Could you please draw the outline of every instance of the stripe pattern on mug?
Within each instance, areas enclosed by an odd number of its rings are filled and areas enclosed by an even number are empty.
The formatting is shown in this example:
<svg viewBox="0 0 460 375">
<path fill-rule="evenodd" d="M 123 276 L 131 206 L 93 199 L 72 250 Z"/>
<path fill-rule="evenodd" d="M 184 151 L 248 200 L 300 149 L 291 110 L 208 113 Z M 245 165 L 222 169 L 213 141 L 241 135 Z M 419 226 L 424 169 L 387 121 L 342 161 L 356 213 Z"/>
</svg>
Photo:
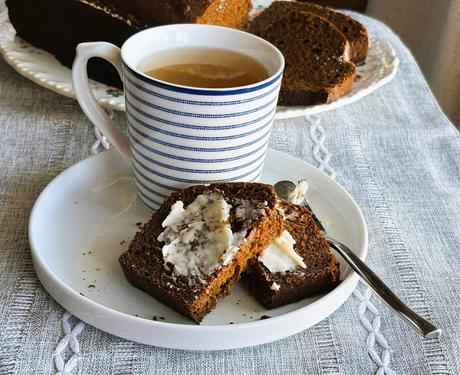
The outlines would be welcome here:
<svg viewBox="0 0 460 375">
<path fill-rule="evenodd" d="M 135 180 L 140 198 L 145 205 L 154 210 L 160 206 L 164 198 L 172 193 L 192 184 L 204 184 L 221 181 L 257 181 L 261 174 L 271 132 L 281 80 L 281 75 L 274 77 L 269 81 L 239 89 L 226 89 L 212 90 L 189 88 L 165 84 L 145 77 L 124 65 L 124 85 L 128 126 Z"/>
</svg>

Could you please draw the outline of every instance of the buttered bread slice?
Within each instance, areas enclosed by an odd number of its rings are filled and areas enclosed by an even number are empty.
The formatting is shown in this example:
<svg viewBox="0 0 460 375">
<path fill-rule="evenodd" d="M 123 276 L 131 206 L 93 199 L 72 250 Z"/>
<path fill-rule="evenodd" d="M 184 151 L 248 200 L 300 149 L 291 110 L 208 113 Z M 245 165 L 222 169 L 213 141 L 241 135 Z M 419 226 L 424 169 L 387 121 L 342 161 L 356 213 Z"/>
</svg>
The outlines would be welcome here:
<svg viewBox="0 0 460 375">
<path fill-rule="evenodd" d="M 258 256 L 266 246 L 279 236 L 282 226 L 282 216 L 276 208 L 276 195 L 272 186 L 255 183 L 215 183 L 217 184 L 193 186 L 170 196 L 161 207 L 135 236 L 128 249 L 119 259 L 123 272 L 130 283 L 148 293 L 160 301 L 187 316 L 198 323 L 215 307 L 218 300 L 227 295 L 250 259 Z"/>
<path fill-rule="evenodd" d="M 338 261 L 331 252 L 327 241 L 321 232 L 312 213 L 306 207 L 280 200 L 278 209 L 284 214 L 283 233 L 256 258 L 251 261 L 242 279 L 251 294 L 266 308 L 273 308 L 295 302 L 307 297 L 326 292 L 334 288 L 339 282 L 340 267 Z"/>
</svg>

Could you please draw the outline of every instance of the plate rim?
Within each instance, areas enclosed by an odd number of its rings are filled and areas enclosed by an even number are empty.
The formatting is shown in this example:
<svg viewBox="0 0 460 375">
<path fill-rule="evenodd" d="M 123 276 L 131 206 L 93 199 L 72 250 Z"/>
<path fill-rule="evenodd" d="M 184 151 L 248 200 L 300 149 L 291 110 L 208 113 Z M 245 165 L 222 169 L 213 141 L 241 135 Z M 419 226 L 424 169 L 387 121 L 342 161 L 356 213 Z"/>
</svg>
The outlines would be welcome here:
<svg viewBox="0 0 460 375">
<path fill-rule="evenodd" d="M 356 286 L 359 276 L 352 270 L 336 288 L 307 305 L 281 315 L 267 319 L 233 324 L 197 325 L 166 322 L 160 322 L 130 315 L 130 314 L 113 309 L 83 296 L 56 275 L 49 267 L 35 242 L 34 225 L 43 201 L 50 190 L 64 178 L 83 166 L 91 164 L 97 158 L 103 158 L 112 159 L 117 152 L 115 148 L 101 153 L 90 156 L 67 168 L 52 179 L 37 197 L 30 214 L 28 226 L 28 235 L 34 268 L 40 281 L 52 298 L 65 308 L 70 303 L 65 303 L 55 296 L 54 290 L 50 291 L 47 286 L 47 281 L 41 280 L 46 276 L 55 288 L 59 287 L 63 293 L 73 298 L 84 307 L 100 310 L 110 315 L 114 315 L 118 318 L 127 319 L 135 323 L 141 323 L 155 328 L 171 330 L 181 333 L 214 333 L 218 330 L 222 332 L 248 328 L 269 326 L 287 319 L 294 319 L 303 313 L 305 309 L 311 308 L 323 304 L 346 291 L 347 295 L 332 311 L 328 311 L 326 316 L 322 318 L 312 326 L 329 316 L 347 300 Z M 356 210 L 362 229 L 362 243 L 360 259 L 365 261 L 368 254 L 368 228 L 362 211 L 350 194 L 337 182 L 322 171 L 302 160 L 274 149 L 269 149 L 268 153 L 274 154 L 278 158 L 283 158 L 292 163 L 306 167 L 326 178 L 345 194 Z M 211 349 L 195 348 L 191 350 L 220 350 L 253 346 L 259 343 L 246 345 L 226 346 L 221 348 Z M 140 342 L 123 336 L 105 329 L 93 325 L 97 328 L 117 336 Z M 273 340 L 262 342 L 273 342 L 295 333 L 289 333 L 284 336 Z M 69 311 L 79 318 L 81 314 Z M 175 349 L 188 349 L 179 346 Z M 91 324 L 87 319 L 81 319 Z M 296 331 L 300 332 L 308 328 Z"/>
</svg>

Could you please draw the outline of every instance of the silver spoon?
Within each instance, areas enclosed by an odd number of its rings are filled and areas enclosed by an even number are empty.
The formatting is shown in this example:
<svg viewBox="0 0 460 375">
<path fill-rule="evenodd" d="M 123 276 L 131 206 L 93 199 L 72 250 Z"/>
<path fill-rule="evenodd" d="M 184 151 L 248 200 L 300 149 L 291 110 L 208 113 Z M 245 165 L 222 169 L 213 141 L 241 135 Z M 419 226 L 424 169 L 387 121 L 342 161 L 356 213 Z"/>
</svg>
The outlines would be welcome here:
<svg viewBox="0 0 460 375">
<path fill-rule="evenodd" d="M 329 244 L 351 267 L 381 298 L 385 302 L 402 317 L 408 321 L 425 338 L 430 339 L 439 337 L 442 333 L 442 329 L 438 328 L 412 310 L 395 295 L 391 290 L 360 258 L 345 245 L 327 235 L 324 228 L 314 214 L 307 202 L 301 197 L 301 204 L 307 207 L 311 212 L 316 222 L 326 238 Z M 291 201 L 293 197 L 298 196 L 296 184 L 290 181 L 279 181 L 274 186 L 276 192 L 279 197 L 286 200 Z"/>
</svg>

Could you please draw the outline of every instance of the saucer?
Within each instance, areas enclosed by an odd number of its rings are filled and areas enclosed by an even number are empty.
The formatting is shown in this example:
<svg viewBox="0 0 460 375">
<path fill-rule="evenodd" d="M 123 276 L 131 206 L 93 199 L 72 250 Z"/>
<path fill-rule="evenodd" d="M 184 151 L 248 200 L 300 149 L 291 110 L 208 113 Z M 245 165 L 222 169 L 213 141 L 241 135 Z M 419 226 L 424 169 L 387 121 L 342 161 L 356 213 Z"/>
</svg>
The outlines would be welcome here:
<svg viewBox="0 0 460 375">
<path fill-rule="evenodd" d="M 307 329 L 330 315 L 350 296 L 358 281 L 358 276 L 341 262 L 341 284 L 329 293 L 271 310 L 267 310 L 251 297 L 241 285 L 237 284 L 230 295 L 219 302 L 217 307 L 198 325 L 137 289 L 126 281 L 117 260 L 127 248 L 139 226 L 147 221 L 152 214 L 138 201 L 130 164 L 114 150 L 109 150 L 80 162 L 61 173 L 42 191 L 33 208 L 29 224 L 29 237 L 34 265 L 40 281 L 53 298 L 70 312 L 82 320 L 102 330 L 123 338 L 145 344 L 169 348 L 196 350 L 219 350 L 245 347 L 274 341 Z M 310 183 L 307 199 L 331 236 L 345 243 L 364 260 L 367 253 L 367 227 L 360 209 L 351 197 L 339 184 L 317 169 L 300 160 L 273 150 L 269 150 L 260 182 L 272 184 L 280 180 L 297 180 L 304 178 Z M 261 320 L 262 315 L 271 317 Z"/>
</svg>

